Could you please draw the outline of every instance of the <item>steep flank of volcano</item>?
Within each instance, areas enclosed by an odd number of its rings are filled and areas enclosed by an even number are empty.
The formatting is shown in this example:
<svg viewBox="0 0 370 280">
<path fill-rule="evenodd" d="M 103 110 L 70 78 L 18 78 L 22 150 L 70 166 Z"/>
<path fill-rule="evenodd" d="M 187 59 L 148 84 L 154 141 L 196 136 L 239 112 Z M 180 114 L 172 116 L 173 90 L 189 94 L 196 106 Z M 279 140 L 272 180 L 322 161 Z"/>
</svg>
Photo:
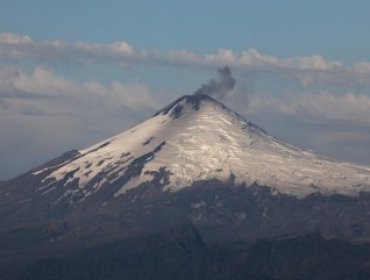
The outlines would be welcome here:
<svg viewBox="0 0 370 280">
<path fill-rule="evenodd" d="M 267 186 L 275 193 L 291 195 L 301 198 L 316 192 L 326 195 L 340 194 L 353 196 L 370 190 L 370 168 L 327 159 L 282 142 L 271 136 L 254 124 L 247 121 L 225 106 L 207 95 L 188 95 L 180 98 L 158 112 L 152 117 L 129 130 L 86 149 L 80 150 L 78 154 L 59 164 L 47 166 L 35 171 L 32 175 L 44 177 L 37 191 L 42 196 L 62 188 L 64 193 L 53 203 L 63 200 L 80 201 L 112 185 L 119 186 L 113 197 L 117 197 L 124 194 L 146 182 L 154 182 L 165 192 L 175 192 L 191 186 L 195 181 L 217 180 L 225 183 L 230 182 L 234 185 L 248 185 L 255 184 Z"/>
</svg>

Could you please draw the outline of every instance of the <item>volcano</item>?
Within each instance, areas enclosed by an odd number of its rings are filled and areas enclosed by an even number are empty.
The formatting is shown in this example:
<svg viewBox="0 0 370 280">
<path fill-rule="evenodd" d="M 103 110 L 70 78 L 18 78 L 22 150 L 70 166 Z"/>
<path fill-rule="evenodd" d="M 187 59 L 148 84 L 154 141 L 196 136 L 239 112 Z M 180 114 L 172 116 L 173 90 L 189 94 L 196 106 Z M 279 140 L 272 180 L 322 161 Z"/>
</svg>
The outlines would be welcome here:
<svg viewBox="0 0 370 280">
<path fill-rule="evenodd" d="M 122 186 L 114 193 L 113 198 L 124 194 L 146 183 L 155 183 L 160 186 L 163 192 L 175 192 L 191 186 L 194 182 L 214 179 L 225 183 L 232 180 L 235 185 L 250 185 L 254 183 L 270 187 L 273 192 L 302 197 L 318 192 L 325 195 L 337 194 L 354 195 L 370 190 L 370 169 L 341 162 L 331 161 L 282 142 L 269 135 L 259 127 L 247 121 L 220 103 L 206 95 L 191 95 L 182 97 L 160 111 L 151 118 L 131 129 L 91 147 L 77 152 L 70 158 L 58 164 L 46 166 L 31 173 L 43 177 L 41 184 L 37 191 L 41 196 L 58 189 L 64 189 L 63 195 L 56 200 L 56 204 L 62 201 L 72 203 L 81 201 L 105 188 L 114 185 Z"/>
<path fill-rule="evenodd" d="M 236 242 L 251 244 L 264 240 L 280 242 L 293 238 L 304 238 L 312 233 L 320 237 L 313 241 L 321 246 L 338 239 L 349 246 L 365 246 L 370 240 L 370 168 L 363 166 L 332 160 L 284 143 L 209 96 L 205 95 L 186 95 L 173 102 L 142 123 L 124 132 L 85 149 L 69 151 L 60 157 L 0 185 L 0 256 L 11 263 L 3 269 L 9 277 L 36 277 L 43 280 L 44 270 L 38 261 L 63 256 L 89 256 L 99 248 L 122 242 L 145 236 L 157 236 L 158 243 L 165 247 L 173 245 L 183 253 L 206 250 L 210 250 L 207 244 L 222 244 Z M 134 251 L 139 256 L 145 249 L 141 242 Z M 126 252 L 132 252 L 132 247 L 124 245 Z M 63 273 L 68 270 L 65 263 L 57 267 L 64 267 Z M 18 263 L 27 263 L 26 269 Z M 13 272 L 26 271 L 21 275 Z M 29 267 L 38 268 L 30 272 Z M 89 254 L 82 250 L 92 250 Z"/>
</svg>

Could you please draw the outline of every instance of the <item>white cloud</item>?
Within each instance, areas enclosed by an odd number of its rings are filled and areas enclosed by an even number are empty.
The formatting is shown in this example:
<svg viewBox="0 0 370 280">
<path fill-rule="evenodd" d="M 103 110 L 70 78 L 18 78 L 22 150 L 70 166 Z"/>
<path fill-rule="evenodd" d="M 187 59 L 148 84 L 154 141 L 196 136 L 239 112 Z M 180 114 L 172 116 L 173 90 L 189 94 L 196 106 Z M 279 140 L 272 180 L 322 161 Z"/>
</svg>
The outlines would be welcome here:
<svg viewBox="0 0 370 280">
<path fill-rule="evenodd" d="M 13 45 L 21 44 L 32 43 L 32 39 L 28 36 L 24 35 L 20 35 L 9 33 L 1 33 L 0 36 L 0 43 L 3 44 L 15 44 Z"/>
<path fill-rule="evenodd" d="M 150 88 L 141 83 L 125 84 L 115 81 L 108 86 L 96 81 L 81 82 L 73 81 L 57 75 L 49 69 L 44 67 L 37 67 L 30 73 L 19 70 L 12 66 L 2 66 L 0 69 L 0 101 L 2 101 L 0 108 L 0 114 L 86 114 L 91 115 L 92 112 L 99 111 L 106 111 L 110 114 L 115 111 L 120 111 L 126 108 L 130 110 L 137 111 L 143 110 L 147 108 L 153 110 L 159 106 L 156 101 Z"/>
<path fill-rule="evenodd" d="M 242 62 L 242 60 L 239 60 L 238 62 L 239 57 L 238 59 L 235 54 L 231 50 L 221 48 L 223 49 L 219 49 L 215 54 L 206 54 L 205 56 L 205 60 L 211 63 L 213 63 L 217 65 L 222 64 L 232 65 L 238 63 Z"/>
<path fill-rule="evenodd" d="M 307 119 L 327 120 L 336 121 L 346 121 L 358 123 L 370 124 L 370 96 L 359 94 L 349 93 L 342 95 L 337 95 L 327 92 L 322 92 L 317 94 L 312 93 L 294 94 L 286 94 L 280 97 L 270 96 L 259 96 L 255 95 L 251 97 L 249 101 L 248 112 L 251 114 L 277 114 L 294 117 L 302 120 Z"/>
<path fill-rule="evenodd" d="M 113 82 L 110 91 L 112 91 L 113 96 L 118 100 L 120 104 L 124 104 L 128 107 L 132 109 L 146 107 L 152 108 L 156 108 L 160 105 L 154 100 L 149 88 L 143 84 L 138 83 L 131 85 L 125 85 L 121 83 L 117 82 Z"/>
<path fill-rule="evenodd" d="M 326 59 L 320 55 L 282 58 L 275 56 L 264 54 L 253 48 L 237 53 L 229 49 L 220 49 L 214 53 L 210 53 L 202 55 L 184 49 L 161 52 L 155 50 L 139 49 L 124 41 L 104 44 L 80 42 L 70 43 L 59 40 L 47 41 L 35 41 L 28 36 L 4 33 L 0 37 L 0 59 L 16 61 L 30 59 L 45 63 L 95 63 L 108 63 L 120 66 L 126 66 L 132 64 L 152 64 L 165 66 L 186 67 L 209 67 L 213 68 L 227 65 L 235 69 L 258 72 L 278 73 L 280 77 L 299 79 L 305 87 L 315 81 L 330 83 L 346 83 L 358 85 L 370 85 L 370 63 L 365 61 L 356 63 L 352 65 L 347 65 L 340 61 Z"/>
</svg>

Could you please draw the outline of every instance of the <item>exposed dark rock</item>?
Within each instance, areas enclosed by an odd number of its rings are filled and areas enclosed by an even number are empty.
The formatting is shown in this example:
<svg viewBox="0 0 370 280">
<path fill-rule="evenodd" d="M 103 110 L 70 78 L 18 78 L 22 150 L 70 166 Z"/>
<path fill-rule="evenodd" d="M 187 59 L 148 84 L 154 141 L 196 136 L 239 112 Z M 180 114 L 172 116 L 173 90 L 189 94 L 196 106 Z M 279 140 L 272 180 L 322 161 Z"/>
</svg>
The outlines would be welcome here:
<svg viewBox="0 0 370 280">
<path fill-rule="evenodd" d="M 143 145 L 147 145 L 151 143 L 151 141 L 155 138 L 153 137 L 149 137 L 149 139 L 148 137 L 144 143 L 143 141 Z"/>
<path fill-rule="evenodd" d="M 183 108 L 184 107 L 178 104 L 171 112 L 170 116 L 175 119 L 179 118 L 181 116 Z"/>
</svg>

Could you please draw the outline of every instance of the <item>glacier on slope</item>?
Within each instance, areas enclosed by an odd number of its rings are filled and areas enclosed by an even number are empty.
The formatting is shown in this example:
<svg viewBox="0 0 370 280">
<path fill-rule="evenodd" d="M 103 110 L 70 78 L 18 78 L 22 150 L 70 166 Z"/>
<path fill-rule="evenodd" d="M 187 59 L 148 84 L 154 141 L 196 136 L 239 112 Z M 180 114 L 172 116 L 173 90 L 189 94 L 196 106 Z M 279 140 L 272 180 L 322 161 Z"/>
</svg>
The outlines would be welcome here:
<svg viewBox="0 0 370 280">
<path fill-rule="evenodd" d="M 33 172 L 35 176 L 46 174 L 42 185 L 38 190 L 42 195 L 51 192 L 57 188 L 65 188 L 64 196 L 59 199 L 67 199 L 79 194 L 82 200 L 103 188 L 118 182 L 121 186 L 114 196 L 122 195 L 145 182 L 150 182 L 156 179 L 164 191 L 174 192 L 190 186 L 196 181 L 216 179 L 223 182 L 229 182 L 233 185 L 250 185 L 255 183 L 271 188 L 272 192 L 290 195 L 301 198 L 317 192 L 324 195 L 339 194 L 351 196 L 370 191 L 370 168 L 358 165 L 328 159 L 287 144 L 275 138 L 207 95 L 188 95 L 180 98 L 145 121 L 129 130 L 86 149 L 79 151 L 78 155 L 56 166 L 50 166 Z M 165 172 L 168 176 L 158 176 Z M 123 181 L 119 181 L 123 177 L 127 178 Z"/>
</svg>

